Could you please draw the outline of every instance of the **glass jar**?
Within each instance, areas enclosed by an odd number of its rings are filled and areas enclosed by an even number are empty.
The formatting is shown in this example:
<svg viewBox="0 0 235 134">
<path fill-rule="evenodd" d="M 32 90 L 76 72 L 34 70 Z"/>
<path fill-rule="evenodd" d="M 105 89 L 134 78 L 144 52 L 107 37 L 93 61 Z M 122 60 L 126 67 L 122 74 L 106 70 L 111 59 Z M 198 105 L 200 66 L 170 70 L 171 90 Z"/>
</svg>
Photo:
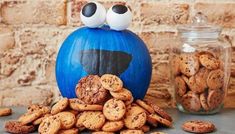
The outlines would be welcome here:
<svg viewBox="0 0 235 134">
<path fill-rule="evenodd" d="M 175 91 L 175 96 L 177 107 L 180 111 L 189 113 L 198 114 L 212 114 L 218 112 L 223 107 L 223 103 L 226 95 L 230 74 L 231 50 L 230 45 L 223 41 L 219 39 L 221 28 L 213 25 L 207 24 L 207 20 L 205 16 L 199 13 L 195 15 L 192 24 L 178 27 L 179 39 L 179 43 L 175 43 L 172 47 L 172 51 L 170 57 L 172 80 Z"/>
</svg>

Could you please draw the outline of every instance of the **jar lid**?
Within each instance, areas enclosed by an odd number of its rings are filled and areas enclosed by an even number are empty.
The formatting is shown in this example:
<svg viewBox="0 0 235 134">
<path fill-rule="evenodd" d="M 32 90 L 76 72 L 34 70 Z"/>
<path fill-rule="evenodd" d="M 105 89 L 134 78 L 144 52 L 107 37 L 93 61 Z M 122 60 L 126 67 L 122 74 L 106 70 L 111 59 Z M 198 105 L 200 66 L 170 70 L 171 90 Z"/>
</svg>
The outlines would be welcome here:
<svg viewBox="0 0 235 134">
<path fill-rule="evenodd" d="M 207 17 L 201 13 L 200 12 L 196 14 L 193 19 L 193 23 L 191 24 L 179 26 L 178 29 L 179 32 L 183 38 L 188 38 L 192 39 L 201 38 L 218 38 L 219 35 L 221 31 L 221 27 L 210 24 L 207 21 Z"/>
</svg>

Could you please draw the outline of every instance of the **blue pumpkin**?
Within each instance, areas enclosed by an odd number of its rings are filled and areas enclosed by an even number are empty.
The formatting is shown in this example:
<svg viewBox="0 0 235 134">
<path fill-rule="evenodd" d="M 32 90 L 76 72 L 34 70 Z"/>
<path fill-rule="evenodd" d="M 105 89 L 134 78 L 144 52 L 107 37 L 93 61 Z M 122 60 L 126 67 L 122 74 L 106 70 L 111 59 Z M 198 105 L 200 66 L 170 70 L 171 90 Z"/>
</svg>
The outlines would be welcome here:
<svg viewBox="0 0 235 134">
<path fill-rule="evenodd" d="M 104 74 L 113 74 L 118 76 L 123 80 L 124 86 L 131 91 L 135 99 L 140 99 L 144 98 L 150 82 L 151 78 L 152 69 L 151 58 L 144 42 L 135 34 L 129 30 L 117 31 L 111 29 L 107 26 L 100 28 L 90 28 L 86 27 L 80 28 L 69 35 L 62 45 L 59 51 L 56 62 L 56 77 L 59 89 L 60 89 L 62 96 L 70 98 L 76 97 L 75 90 L 76 85 L 81 78 L 91 74 L 95 74 L 100 76 Z"/>
</svg>

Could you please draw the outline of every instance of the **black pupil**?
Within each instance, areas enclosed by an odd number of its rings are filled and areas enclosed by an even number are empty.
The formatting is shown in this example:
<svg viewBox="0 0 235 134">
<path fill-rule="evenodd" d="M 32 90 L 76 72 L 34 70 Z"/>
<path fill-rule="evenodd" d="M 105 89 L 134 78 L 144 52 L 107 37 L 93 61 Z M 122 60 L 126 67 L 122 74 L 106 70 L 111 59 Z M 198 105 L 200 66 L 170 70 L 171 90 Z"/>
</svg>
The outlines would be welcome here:
<svg viewBox="0 0 235 134">
<path fill-rule="evenodd" d="M 122 14 L 126 13 L 127 11 L 128 10 L 126 6 L 122 5 L 114 5 L 112 8 L 112 9 L 115 13 Z"/>
<path fill-rule="evenodd" d="M 97 7 L 95 3 L 89 3 L 85 5 L 82 10 L 82 14 L 87 17 L 90 17 L 95 14 Z"/>
</svg>

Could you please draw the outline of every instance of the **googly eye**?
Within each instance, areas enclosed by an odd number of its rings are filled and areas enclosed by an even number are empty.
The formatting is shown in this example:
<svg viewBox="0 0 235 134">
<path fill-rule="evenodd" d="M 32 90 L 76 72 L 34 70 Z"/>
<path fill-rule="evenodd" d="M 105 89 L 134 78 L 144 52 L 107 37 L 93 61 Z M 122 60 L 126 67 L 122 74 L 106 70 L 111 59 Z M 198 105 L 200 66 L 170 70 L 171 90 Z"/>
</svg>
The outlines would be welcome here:
<svg viewBox="0 0 235 134">
<path fill-rule="evenodd" d="M 83 7 L 80 13 L 80 16 L 82 23 L 88 27 L 93 28 L 98 27 L 104 24 L 106 16 L 106 11 L 104 7 L 104 6 L 97 2 L 90 2 L 83 6 Z"/>
<path fill-rule="evenodd" d="M 117 5 L 112 6 L 108 11 L 107 13 L 106 20 L 111 29 L 117 30 L 118 31 L 126 29 L 130 24 L 132 20 L 132 14 L 129 8 L 124 5 L 117 4 Z"/>
</svg>

